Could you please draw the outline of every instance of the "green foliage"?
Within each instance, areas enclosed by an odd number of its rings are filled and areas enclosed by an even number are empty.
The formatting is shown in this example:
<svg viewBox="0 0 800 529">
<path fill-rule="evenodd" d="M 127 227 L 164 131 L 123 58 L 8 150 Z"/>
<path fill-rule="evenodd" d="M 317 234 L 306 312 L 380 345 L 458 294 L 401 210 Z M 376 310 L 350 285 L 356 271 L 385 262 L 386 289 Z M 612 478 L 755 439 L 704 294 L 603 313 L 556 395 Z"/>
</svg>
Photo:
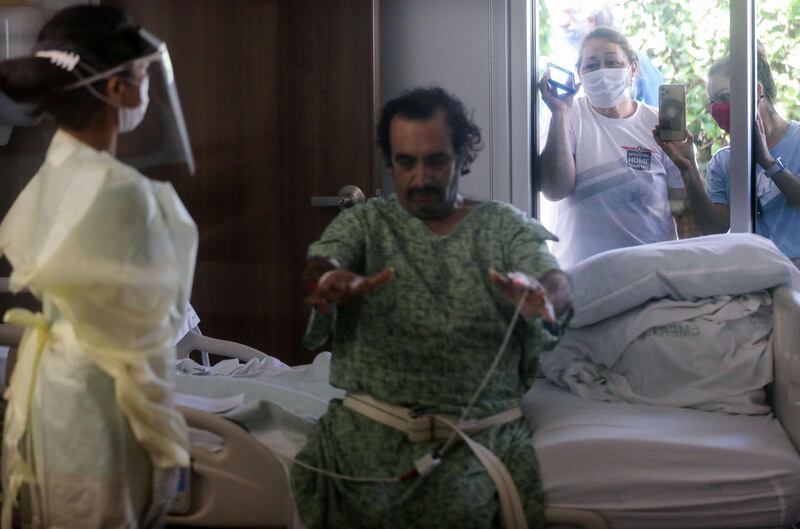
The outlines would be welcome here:
<svg viewBox="0 0 800 529">
<path fill-rule="evenodd" d="M 706 73 L 713 62 L 727 54 L 729 39 L 729 6 L 727 0 L 694 1 L 682 0 L 625 0 L 620 4 L 618 24 L 620 30 L 627 35 L 633 46 L 637 47 L 649 55 L 668 83 L 686 84 L 687 94 L 687 127 L 694 136 L 700 163 L 706 162 L 715 151 L 727 142 L 726 134 L 719 129 L 711 116 L 706 88 Z"/>
<path fill-rule="evenodd" d="M 729 35 L 729 0 L 618 0 L 614 13 L 617 27 L 628 37 L 632 45 L 650 56 L 654 65 L 659 68 L 668 83 L 685 84 L 687 89 L 687 126 L 694 136 L 700 162 L 704 165 L 713 153 L 727 143 L 728 137 L 715 123 L 710 113 L 708 97 L 706 93 L 706 74 L 712 63 L 728 53 Z M 800 0 L 759 0 L 757 4 L 757 35 L 768 55 L 777 89 L 776 106 L 780 114 L 788 119 L 797 119 L 800 114 L 800 88 L 796 81 L 800 72 L 800 47 L 796 46 L 800 38 Z M 539 17 L 542 22 L 552 19 L 551 13 L 560 8 L 558 0 L 542 0 L 540 4 Z M 550 28 L 545 30 L 539 25 L 540 43 L 545 44 L 544 37 L 549 34 Z"/>
<path fill-rule="evenodd" d="M 535 21 L 538 25 L 537 29 L 538 33 L 539 51 L 539 56 L 550 56 L 550 51 L 551 19 L 549 10 L 545 2 L 539 2 L 538 5 L 537 20 Z"/>
</svg>

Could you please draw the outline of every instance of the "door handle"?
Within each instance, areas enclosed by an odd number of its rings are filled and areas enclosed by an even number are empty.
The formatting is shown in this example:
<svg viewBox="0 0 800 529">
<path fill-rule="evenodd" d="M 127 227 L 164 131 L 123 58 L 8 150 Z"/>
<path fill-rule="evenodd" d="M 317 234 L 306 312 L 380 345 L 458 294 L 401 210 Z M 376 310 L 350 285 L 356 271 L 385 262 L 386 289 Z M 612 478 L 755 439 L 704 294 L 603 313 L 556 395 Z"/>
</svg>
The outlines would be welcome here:
<svg viewBox="0 0 800 529">
<path fill-rule="evenodd" d="M 366 199 L 365 195 L 361 189 L 353 185 L 347 185 L 339 190 L 337 196 L 311 196 L 311 205 L 315 207 L 337 207 L 341 209 L 346 209 L 357 204 L 364 203 Z"/>
</svg>

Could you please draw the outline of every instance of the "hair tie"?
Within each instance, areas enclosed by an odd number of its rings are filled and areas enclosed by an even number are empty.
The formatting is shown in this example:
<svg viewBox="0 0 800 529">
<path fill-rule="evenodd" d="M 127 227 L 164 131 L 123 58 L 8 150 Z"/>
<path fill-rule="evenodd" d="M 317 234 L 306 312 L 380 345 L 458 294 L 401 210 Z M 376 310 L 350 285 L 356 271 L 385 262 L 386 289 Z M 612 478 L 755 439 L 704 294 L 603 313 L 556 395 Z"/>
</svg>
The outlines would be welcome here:
<svg viewBox="0 0 800 529">
<path fill-rule="evenodd" d="M 74 53 L 58 50 L 45 50 L 35 52 L 35 57 L 45 58 L 49 59 L 51 63 L 70 72 L 74 70 L 80 60 L 80 56 Z"/>
</svg>

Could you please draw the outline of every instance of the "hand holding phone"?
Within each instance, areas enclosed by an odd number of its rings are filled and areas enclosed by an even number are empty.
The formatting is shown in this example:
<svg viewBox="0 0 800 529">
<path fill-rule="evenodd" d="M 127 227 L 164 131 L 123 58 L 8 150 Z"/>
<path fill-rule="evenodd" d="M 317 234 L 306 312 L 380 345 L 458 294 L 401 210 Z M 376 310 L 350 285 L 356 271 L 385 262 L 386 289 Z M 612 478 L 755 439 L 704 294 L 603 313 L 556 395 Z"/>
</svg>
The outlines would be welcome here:
<svg viewBox="0 0 800 529">
<path fill-rule="evenodd" d="M 664 84 L 659 87 L 659 136 L 661 140 L 670 141 L 684 141 L 686 138 L 686 89 L 684 84 Z"/>
<path fill-rule="evenodd" d="M 574 73 L 553 63 L 548 62 L 549 82 L 550 85 L 558 90 L 561 90 L 567 93 L 573 94 L 577 91 Z"/>
</svg>

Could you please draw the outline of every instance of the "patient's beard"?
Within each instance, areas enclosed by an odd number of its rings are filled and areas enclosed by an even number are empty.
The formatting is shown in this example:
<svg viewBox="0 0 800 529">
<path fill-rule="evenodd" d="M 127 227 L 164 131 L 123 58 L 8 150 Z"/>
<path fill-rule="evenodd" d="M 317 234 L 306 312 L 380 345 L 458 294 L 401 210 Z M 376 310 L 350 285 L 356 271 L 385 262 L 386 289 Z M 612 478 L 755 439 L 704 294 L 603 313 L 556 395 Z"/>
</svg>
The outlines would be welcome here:
<svg viewBox="0 0 800 529">
<path fill-rule="evenodd" d="M 429 220 L 440 220 L 448 217 L 452 213 L 455 204 L 455 200 L 448 197 L 445 189 L 435 186 L 425 186 L 423 187 L 409 189 L 406 193 L 406 200 L 412 214 L 422 219 Z"/>
</svg>

